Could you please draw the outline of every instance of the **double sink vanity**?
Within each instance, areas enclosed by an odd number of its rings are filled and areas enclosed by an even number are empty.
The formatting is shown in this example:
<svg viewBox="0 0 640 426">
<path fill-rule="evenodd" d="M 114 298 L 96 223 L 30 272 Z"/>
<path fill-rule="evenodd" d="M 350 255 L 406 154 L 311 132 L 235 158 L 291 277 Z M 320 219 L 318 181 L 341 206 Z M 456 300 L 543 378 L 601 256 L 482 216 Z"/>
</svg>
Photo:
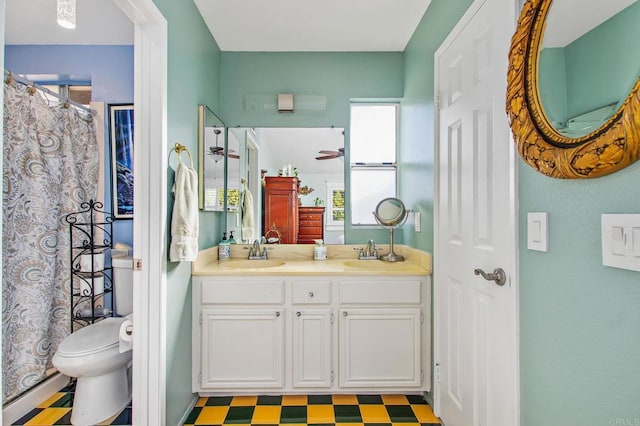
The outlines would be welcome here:
<svg viewBox="0 0 640 426">
<path fill-rule="evenodd" d="M 193 352 L 192 389 L 202 395 L 252 393 L 316 393 L 421 392 L 430 390 L 431 325 L 431 258 L 428 253 L 397 245 L 396 250 L 406 258 L 405 262 L 385 262 L 378 260 L 359 260 L 355 245 L 328 246 L 327 261 L 313 261 L 313 245 L 268 245 L 268 259 L 248 260 L 248 245 L 231 245 L 231 259 L 217 260 L 217 246 L 201 252 L 192 267 L 193 283 Z"/>
</svg>

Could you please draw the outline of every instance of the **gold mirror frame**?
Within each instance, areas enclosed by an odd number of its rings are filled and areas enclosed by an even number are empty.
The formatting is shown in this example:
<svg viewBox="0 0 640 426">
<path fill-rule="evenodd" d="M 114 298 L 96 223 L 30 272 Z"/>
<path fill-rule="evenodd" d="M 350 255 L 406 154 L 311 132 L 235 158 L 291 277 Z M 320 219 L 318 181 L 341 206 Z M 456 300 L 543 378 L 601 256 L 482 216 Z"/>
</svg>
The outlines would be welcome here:
<svg viewBox="0 0 640 426">
<path fill-rule="evenodd" d="M 568 138 L 553 128 L 543 110 L 538 84 L 538 64 L 541 44 L 544 33 L 546 19 L 552 0 L 527 0 L 520 15 L 515 33 L 512 38 L 507 79 L 507 96 L 506 109 L 518 151 L 525 162 L 539 172 L 551 177 L 571 179 L 600 177 L 617 171 L 640 159 L 640 77 L 635 83 L 630 93 L 612 117 L 595 131 L 578 138 Z"/>
</svg>

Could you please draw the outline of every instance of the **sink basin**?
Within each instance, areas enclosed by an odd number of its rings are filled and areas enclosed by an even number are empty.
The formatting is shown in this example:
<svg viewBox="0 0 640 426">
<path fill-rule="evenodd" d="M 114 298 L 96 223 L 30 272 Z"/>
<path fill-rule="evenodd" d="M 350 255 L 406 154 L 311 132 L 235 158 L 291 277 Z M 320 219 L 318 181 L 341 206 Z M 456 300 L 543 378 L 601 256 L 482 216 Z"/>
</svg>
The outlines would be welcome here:
<svg viewBox="0 0 640 426">
<path fill-rule="evenodd" d="M 391 270 L 398 269 L 404 267 L 403 262 L 388 262 L 377 260 L 349 260 L 344 262 L 343 261 L 344 266 L 356 268 L 366 270 Z"/>
<path fill-rule="evenodd" d="M 223 267 L 236 268 L 243 269 L 266 268 L 281 266 L 286 262 L 279 260 L 272 259 L 258 260 L 238 259 L 236 260 L 232 260 L 224 261 L 220 262 L 220 266 Z"/>
</svg>

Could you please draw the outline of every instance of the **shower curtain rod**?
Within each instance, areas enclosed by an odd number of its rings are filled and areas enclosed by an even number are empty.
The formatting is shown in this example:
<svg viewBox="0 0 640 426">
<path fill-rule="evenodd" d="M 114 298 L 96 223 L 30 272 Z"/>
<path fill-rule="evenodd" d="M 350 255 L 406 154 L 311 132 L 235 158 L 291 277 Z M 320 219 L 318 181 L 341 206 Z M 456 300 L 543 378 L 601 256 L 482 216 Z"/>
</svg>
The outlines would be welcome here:
<svg viewBox="0 0 640 426">
<path fill-rule="evenodd" d="M 71 105 L 92 115 L 96 114 L 93 110 L 68 98 L 50 90 L 32 81 L 20 76 L 5 68 L 5 83 L 9 83 L 13 81 L 35 88 L 62 101 L 66 105 Z"/>
</svg>

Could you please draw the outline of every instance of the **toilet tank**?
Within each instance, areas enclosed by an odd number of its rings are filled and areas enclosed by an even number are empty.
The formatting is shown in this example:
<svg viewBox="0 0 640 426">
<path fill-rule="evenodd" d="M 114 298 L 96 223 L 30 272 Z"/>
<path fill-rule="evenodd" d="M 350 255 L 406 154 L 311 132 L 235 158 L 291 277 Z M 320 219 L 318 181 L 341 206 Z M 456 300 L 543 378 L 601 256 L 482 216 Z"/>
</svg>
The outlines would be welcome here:
<svg viewBox="0 0 640 426">
<path fill-rule="evenodd" d="M 133 295 L 133 261 L 131 256 L 120 256 L 116 257 L 112 257 L 113 277 L 113 282 L 115 301 L 115 311 L 117 315 L 124 316 L 132 313 Z"/>
</svg>

